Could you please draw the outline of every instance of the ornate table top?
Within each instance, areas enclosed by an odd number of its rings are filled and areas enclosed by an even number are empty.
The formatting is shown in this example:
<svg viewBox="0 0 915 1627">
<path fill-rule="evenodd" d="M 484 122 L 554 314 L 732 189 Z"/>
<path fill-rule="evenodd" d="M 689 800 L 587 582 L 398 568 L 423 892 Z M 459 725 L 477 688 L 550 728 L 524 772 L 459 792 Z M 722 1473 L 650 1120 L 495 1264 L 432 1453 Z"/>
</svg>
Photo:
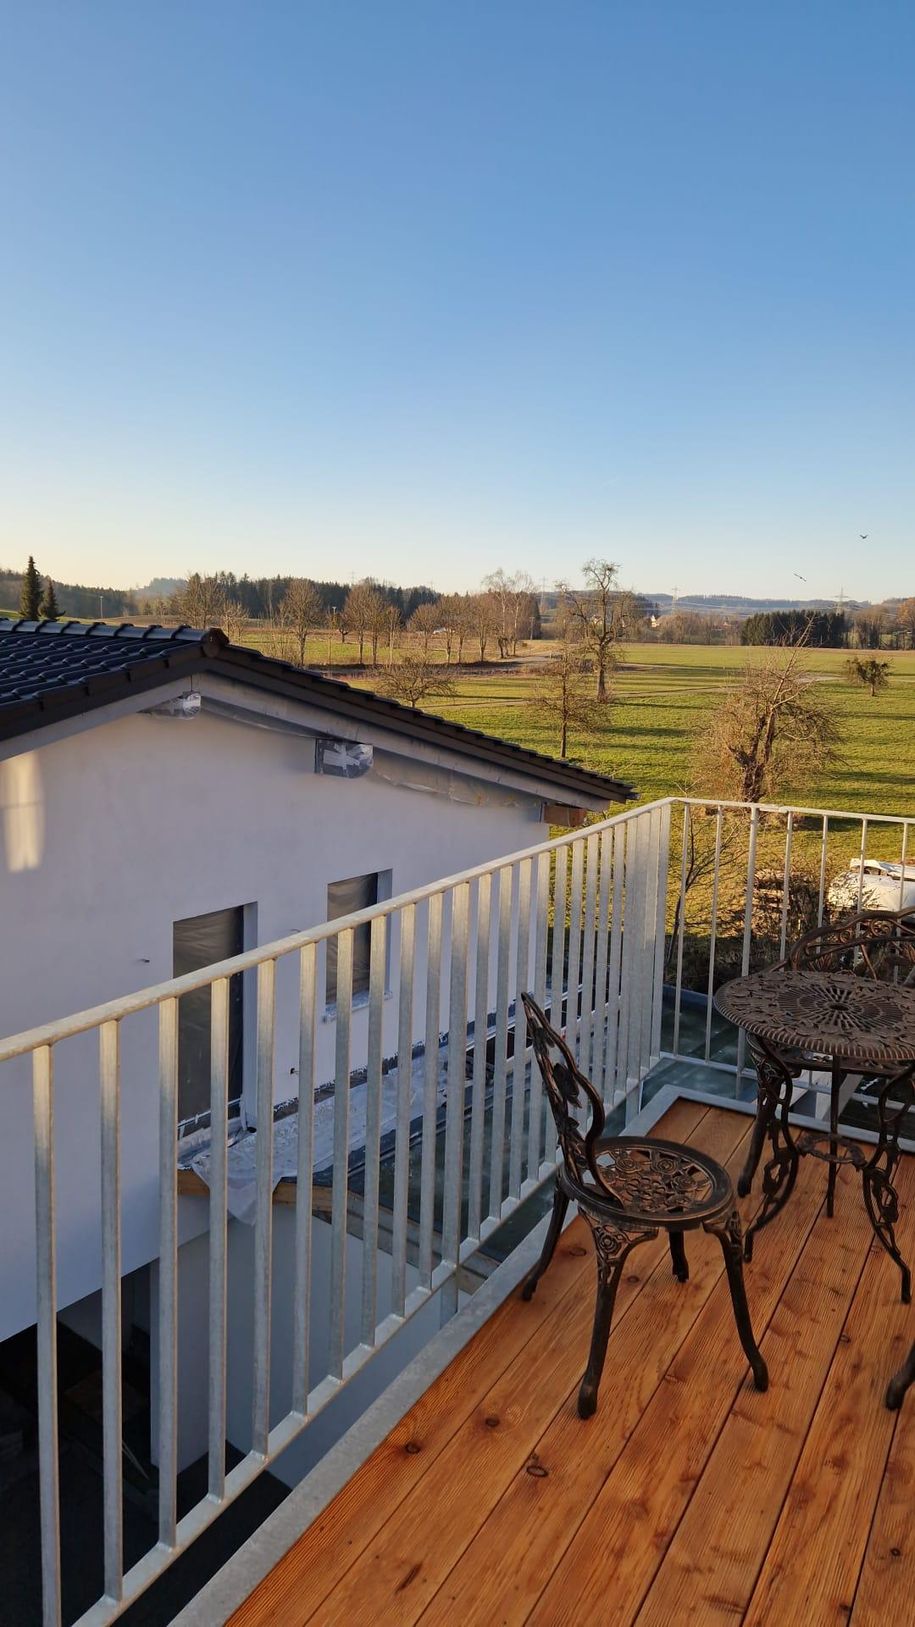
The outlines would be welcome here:
<svg viewBox="0 0 915 1627">
<path fill-rule="evenodd" d="M 857 1063 L 877 1071 L 915 1062 L 915 988 L 891 985 L 851 974 L 779 969 L 738 978 L 719 988 L 714 999 L 718 1011 L 751 1034 L 761 1037 L 777 1050 L 790 1050 L 846 1064 L 853 1072 Z"/>
</svg>

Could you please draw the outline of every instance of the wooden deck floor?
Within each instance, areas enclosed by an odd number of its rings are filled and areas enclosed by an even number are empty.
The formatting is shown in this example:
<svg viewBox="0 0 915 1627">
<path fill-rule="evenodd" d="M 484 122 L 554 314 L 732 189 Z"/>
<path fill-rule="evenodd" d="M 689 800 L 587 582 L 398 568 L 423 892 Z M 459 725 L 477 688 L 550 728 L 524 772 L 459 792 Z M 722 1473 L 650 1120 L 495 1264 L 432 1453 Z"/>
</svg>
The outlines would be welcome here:
<svg viewBox="0 0 915 1627">
<path fill-rule="evenodd" d="M 593 1258 L 582 1221 L 569 1228 L 532 1304 L 514 1296 L 491 1319 L 233 1617 L 232 1627 L 404 1624 L 590 1624 L 649 1627 L 746 1623 L 801 1627 L 837 1622 L 865 1627 L 915 1621 L 915 1390 L 897 1416 L 882 1406 L 885 1384 L 915 1335 L 915 1312 L 900 1305 L 898 1270 L 872 1239 L 855 1175 L 842 1171 L 834 1220 L 824 1215 L 825 1166 L 807 1158 L 791 1203 L 759 1240 L 747 1277 L 751 1311 L 772 1378 L 767 1395 L 754 1392 L 734 1331 L 718 1246 L 699 1232 L 688 1237 L 691 1277 L 687 1286 L 673 1280 L 663 1240 L 635 1250 L 621 1286 L 597 1415 L 580 1422 L 573 1401 L 587 1353 L 593 1304 Z M 736 1169 L 744 1153 L 748 1119 L 681 1101 L 665 1117 L 657 1133 L 691 1141 Z M 900 1178 L 902 1252 L 915 1256 L 915 1160 L 906 1158 Z"/>
</svg>

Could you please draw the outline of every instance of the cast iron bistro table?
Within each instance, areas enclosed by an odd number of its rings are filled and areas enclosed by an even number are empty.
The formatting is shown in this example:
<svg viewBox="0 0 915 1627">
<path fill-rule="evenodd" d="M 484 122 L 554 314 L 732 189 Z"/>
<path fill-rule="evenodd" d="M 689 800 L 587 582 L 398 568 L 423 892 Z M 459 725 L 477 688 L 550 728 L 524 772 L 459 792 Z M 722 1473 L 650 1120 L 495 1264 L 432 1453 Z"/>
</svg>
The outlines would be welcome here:
<svg viewBox="0 0 915 1627">
<path fill-rule="evenodd" d="M 833 1213 L 837 1165 L 848 1162 L 861 1171 L 866 1207 L 876 1236 L 901 1269 L 903 1302 L 911 1300 L 911 1274 L 897 1247 L 894 1228 L 898 1217 L 898 1199 L 892 1180 L 899 1158 L 898 1135 L 902 1117 L 915 1101 L 915 990 L 850 974 L 777 968 L 734 980 L 718 990 L 714 1001 L 722 1014 L 745 1030 L 758 1077 L 757 1114 L 746 1164 L 738 1182 L 738 1193 L 748 1194 L 767 1136 L 772 1150 L 763 1170 L 763 1203 L 759 1216 L 746 1233 L 747 1257 L 751 1257 L 753 1236 L 785 1205 L 795 1184 L 801 1155 L 810 1154 L 829 1163 L 827 1214 Z M 879 1136 L 874 1153 L 868 1157 L 860 1144 L 838 1133 L 839 1093 L 849 1075 L 862 1075 L 881 1081 L 877 1097 Z M 830 1129 L 795 1136 L 788 1122 L 795 1080 L 808 1068 L 831 1071 Z"/>
</svg>

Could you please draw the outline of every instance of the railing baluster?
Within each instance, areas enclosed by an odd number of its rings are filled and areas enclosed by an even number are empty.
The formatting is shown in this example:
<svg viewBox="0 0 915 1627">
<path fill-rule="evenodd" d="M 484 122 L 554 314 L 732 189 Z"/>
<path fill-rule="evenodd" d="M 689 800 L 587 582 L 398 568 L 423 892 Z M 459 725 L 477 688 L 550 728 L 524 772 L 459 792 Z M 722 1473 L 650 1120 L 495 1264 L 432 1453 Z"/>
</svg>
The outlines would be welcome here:
<svg viewBox="0 0 915 1627">
<path fill-rule="evenodd" d="M 660 826 L 658 836 L 656 905 L 654 928 L 652 991 L 652 1019 L 648 1065 L 650 1069 L 660 1059 L 663 1011 L 667 908 L 670 853 L 670 806 L 666 805 L 659 810 Z"/>
<path fill-rule="evenodd" d="M 580 1052 L 580 1065 L 584 1074 L 590 1078 L 592 1070 L 592 1038 L 594 1023 L 594 978 L 596 949 L 595 940 L 595 919 L 597 903 L 597 877 L 600 837 L 595 833 L 587 838 L 584 844 L 585 870 L 585 888 L 584 937 L 582 961 L 582 1002 Z"/>
<path fill-rule="evenodd" d="M 123 1568 L 121 1313 L 120 1160 L 120 1071 L 119 1022 L 107 1021 L 99 1029 L 101 1150 L 102 1291 L 103 1489 L 104 1523 L 104 1591 L 106 1598 L 116 1603 L 122 1598 Z"/>
<path fill-rule="evenodd" d="M 599 840 L 599 886 L 596 915 L 595 1010 L 593 1028 L 592 1081 L 603 1098 L 607 1073 L 607 1050 L 608 998 L 607 981 L 608 967 L 610 894 L 612 870 L 613 830 L 608 828 L 602 831 Z"/>
<path fill-rule="evenodd" d="M 760 811 L 759 806 L 754 804 L 751 811 L 747 863 L 747 871 L 741 963 L 741 975 L 746 976 L 749 970 L 752 942 L 757 849 Z M 746 1048 L 746 1034 L 741 1028 L 738 1032 L 737 1053 L 737 1087 L 739 1091 L 743 1071 Z"/>
<path fill-rule="evenodd" d="M 421 1286 L 429 1288 L 432 1280 L 434 1220 L 437 1115 L 440 1066 L 440 1025 L 441 961 L 444 897 L 439 893 L 430 898 L 427 928 L 427 963 L 425 1031 L 424 1082 L 420 1182 L 420 1238 L 419 1269 Z"/>
<path fill-rule="evenodd" d="M 713 870 L 713 878 L 710 923 L 710 938 L 704 1050 L 704 1060 L 709 1061 L 711 1052 L 711 1038 L 714 1009 L 713 1004 L 716 952 L 721 850 L 722 846 L 723 811 L 720 805 L 717 810 Z"/>
<path fill-rule="evenodd" d="M 780 934 L 780 958 L 784 957 L 786 952 L 792 872 L 791 865 L 793 837 L 793 812 L 789 811 L 787 816 L 785 846 Z"/>
<path fill-rule="evenodd" d="M 625 1091 L 627 1098 L 637 1083 L 642 990 L 639 974 L 641 951 L 642 920 L 645 873 L 645 815 L 638 815 L 631 823 L 627 832 L 627 856 L 624 940 L 623 1007 L 625 1015 L 626 1046 L 623 1052 Z"/>
<path fill-rule="evenodd" d="M 567 881 L 569 854 L 567 846 L 555 850 L 553 921 L 551 948 L 550 992 L 549 1014 L 552 1025 L 561 1030 L 563 1026 L 563 1004 L 565 980 L 565 948 Z M 554 1118 L 551 1112 L 546 1113 L 544 1158 L 549 1164 L 555 1160 L 557 1152 L 557 1138 Z"/>
<path fill-rule="evenodd" d="M 496 1026 L 495 1031 L 489 1209 L 491 1217 L 498 1218 L 501 1211 L 504 1168 L 506 1106 L 507 1048 L 513 877 L 512 867 L 499 870 L 499 904 L 496 982 Z"/>
<path fill-rule="evenodd" d="M 470 893 L 469 883 L 463 883 L 453 890 L 451 912 L 451 943 L 448 1030 L 446 1118 L 444 1157 L 442 1252 L 444 1261 L 457 1266 L 460 1254 L 462 1195 L 462 1166 L 466 1077 L 467 1015 L 466 996 Z"/>
<path fill-rule="evenodd" d="M 480 877 L 477 887 L 477 909 L 474 1010 L 474 1033 L 468 1183 L 468 1237 L 479 1238 L 482 1219 L 483 1155 L 485 1118 L 485 1097 L 488 1035 L 490 939 L 491 931 L 491 875 Z"/>
<path fill-rule="evenodd" d="M 374 1345 L 377 1319 L 378 1223 L 379 1217 L 380 1137 L 383 1080 L 382 1069 L 383 1006 L 385 990 L 387 939 L 387 920 L 379 916 L 371 924 L 369 1013 L 366 1088 L 366 1120 L 364 1162 L 364 1196 L 361 1336 L 363 1344 Z"/>
<path fill-rule="evenodd" d="M 36 1229 L 37 1361 L 42 1603 L 42 1627 L 60 1627 L 61 1613 L 59 1461 L 58 1432 L 56 1218 L 56 1181 L 54 1135 L 54 1060 L 51 1045 L 42 1045 L 32 1053 L 32 1076 Z"/>
<path fill-rule="evenodd" d="M 158 1315 L 158 1418 L 159 1542 L 168 1547 L 176 1546 L 177 1502 L 177 1422 L 178 1400 L 177 1369 L 177 1192 L 176 1159 L 178 1114 L 178 1001 L 172 997 L 164 999 L 158 1010 L 159 1114 L 159 1206 Z"/>
<path fill-rule="evenodd" d="M 859 865 L 859 872 L 856 905 L 856 910 L 861 912 L 864 887 L 865 864 L 866 860 L 868 828 L 869 822 L 867 816 L 864 816 L 861 822 L 861 839 Z"/>
<path fill-rule="evenodd" d="M 293 1368 L 292 1409 L 304 1417 L 308 1413 L 312 1261 L 312 1207 L 314 1144 L 315 1038 L 317 991 L 317 946 L 309 943 L 300 951 L 299 986 L 298 1125 L 295 1236 L 295 1284 L 293 1308 Z"/>
<path fill-rule="evenodd" d="M 900 882 L 897 908 L 900 910 L 904 908 L 905 898 L 905 875 L 909 824 L 906 820 L 903 825 L 901 844 L 900 869 Z"/>
<path fill-rule="evenodd" d="M 827 871 L 828 835 L 829 815 L 823 815 L 819 880 L 817 925 L 823 924 Z"/>
<path fill-rule="evenodd" d="M 340 931 L 337 940 L 335 1051 L 330 1269 L 331 1289 L 329 1344 L 329 1376 L 342 1379 L 345 1350 L 345 1311 L 350 1097 L 350 1056 L 353 977 L 353 928 Z"/>
<path fill-rule="evenodd" d="M 520 1195 L 523 1147 L 526 1073 L 527 1028 L 525 1013 L 519 996 L 527 989 L 530 945 L 531 903 L 531 861 L 522 861 L 518 867 L 518 916 L 515 987 L 515 1006 L 513 1048 L 511 1067 L 511 1118 L 509 1194 L 517 1199 Z"/>
<path fill-rule="evenodd" d="M 579 1038 L 580 1031 L 579 1008 L 583 889 L 584 842 L 579 838 L 572 845 L 571 888 L 569 919 L 568 994 L 566 1024 L 566 1041 L 577 1060 L 580 1051 Z"/>
<path fill-rule="evenodd" d="M 615 1101 L 618 1092 L 621 1056 L 620 1041 L 625 1038 L 622 1029 L 622 959 L 626 846 L 627 833 L 632 827 L 628 821 L 614 830 L 611 929 L 608 981 L 607 1051 L 608 1055 L 606 1096 Z"/>
<path fill-rule="evenodd" d="M 413 1003 L 416 906 L 408 903 L 400 912 L 397 1068 L 397 1091 L 393 1213 L 392 1224 L 392 1312 L 400 1317 L 404 1315 L 406 1290 L 406 1252 L 409 1172 L 409 1148 L 412 1092 Z"/>
<path fill-rule="evenodd" d="M 681 842 L 681 861 L 678 912 L 674 1017 L 672 1047 L 674 1055 L 679 1055 L 681 1018 L 683 965 L 685 938 L 685 922 L 688 891 L 687 887 L 690 865 L 690 846 L 692 838 L 691 809 L 688 803 L 684 803 Z"/>
<path fill-rule="evenodd" d="M 209 1187 L 209 1441 L 208 1492 L 211 1497 L 223 1499 L 225 1491 L 226 1357 L 227 1277 L 227 1177 L 229 1042 L 229 981 L 219 977 L 213 983 L 211 993 L 211 1121 Z"/>
<path fill-rule="evenodd" d="M 640 1086 L 649 1068 L 653 1022 L 655 981 L 654 974 L 656 953 L 658 901 L 660 893 L 660 865 L 662 826 L 660 809 L 654 808 L 648 816 L 648 825 L 645 838 L 646 846 L 645 878 L 641 927 L 640 983 L 641 987 L 641 1017 L 637 1077 Z M 640 1103 L 640 1089 L 630 1097 L 631 1117 L 638 1111 Z"/>
<path fill-rule="evenodd" d="M 254 1312 L 252 1421 L 252 1451 L 267 1456 L 269 1434 L 272 1273 L 274 1049 L 275 1029 L 275 962 L 269 959 L 258 967 L 257 988 L 256 1173 L 256 1206 L 254 1252 Z"/>
<path fill-rule="evenodd" d="M 534 999 L 543 1010 L 546 998 L 546 963 L 549 928 L 550 878 L 550 855 L 542 852 L 537 861 L 535 906 L 535 943 L 533 989 Z M 532 1058 L 529 1100 L 527 1165 L 528 1179 L 536 1180 L 539 1174 L 540 1160 L 542 1104 L 542 1082 L 539 1069 Z"/>
</svg>

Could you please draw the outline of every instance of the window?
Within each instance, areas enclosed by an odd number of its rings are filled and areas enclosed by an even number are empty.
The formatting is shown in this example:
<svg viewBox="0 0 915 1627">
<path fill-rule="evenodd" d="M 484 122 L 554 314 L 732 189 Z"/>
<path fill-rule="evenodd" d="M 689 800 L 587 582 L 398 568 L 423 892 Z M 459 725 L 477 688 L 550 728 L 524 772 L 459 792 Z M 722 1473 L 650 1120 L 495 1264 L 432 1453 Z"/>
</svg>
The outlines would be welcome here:
<svg viewBox="0 0 915 1627">
<path fill-rule="evenodd" d="M 327 917 L 328 921 L 368 908 L 389 894 L 380 888 L 381 877 L 378 872 L 330 883 L 327 890 Z M 371 931 L 370 923 L 364 923 L 355 929 L 353 947 L 353 996 L 367 994 L 369 987 Z M 327 943 L 326 1004 L 335 1005 L 337 997 L 337 938 L 330 938 Z"/>
<path fill-rule="evenodd" d="M 183 1127 L 210 1109 L 210 1026 L 211 990 L 207 987 L 183 996 L 179 999 L 178 1034 L 178 1121 Z M 175 976 L 183 975 L 241 953 L 244 947 L 244 907 L 238 906 L 176 921 L 173 928 L 173 964 Z M 229 1102 L 238 1102 L 242 1096 L 243 1012 L 243 976 L 237 973 L 229 983 Z"/>
</svg>

